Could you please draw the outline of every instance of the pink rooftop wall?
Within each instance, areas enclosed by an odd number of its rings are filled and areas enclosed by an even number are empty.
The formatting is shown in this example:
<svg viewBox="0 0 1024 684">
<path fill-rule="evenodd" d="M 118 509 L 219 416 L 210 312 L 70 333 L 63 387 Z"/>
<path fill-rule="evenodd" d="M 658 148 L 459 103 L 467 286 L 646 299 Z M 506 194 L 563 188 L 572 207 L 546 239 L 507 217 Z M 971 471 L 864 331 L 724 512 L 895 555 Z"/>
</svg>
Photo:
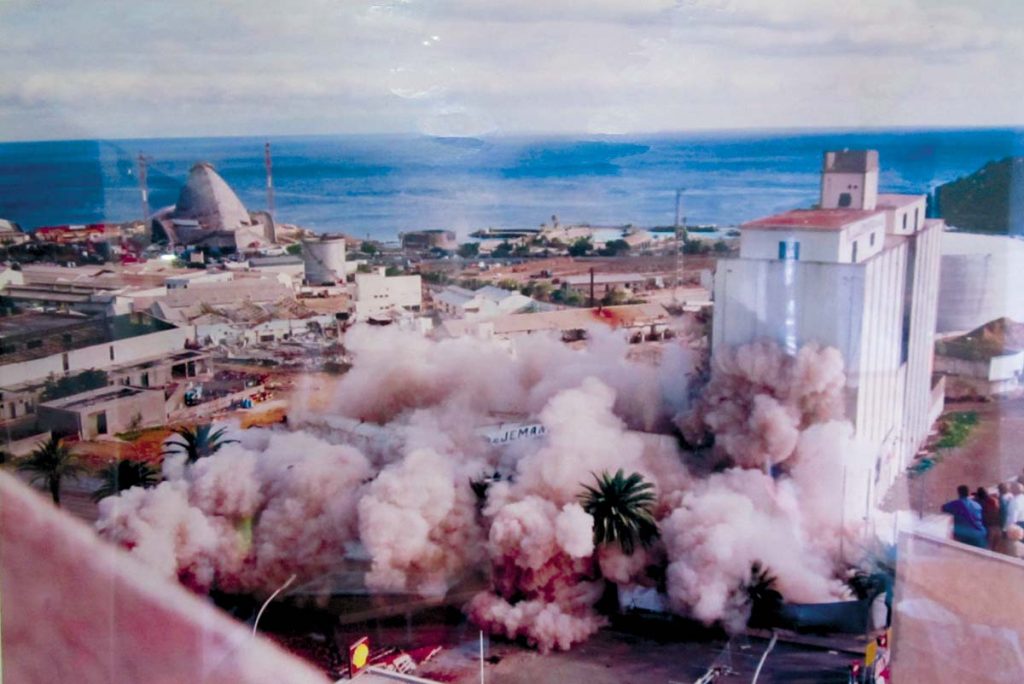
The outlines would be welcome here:
<svg viewBox="0 0 1024 684">
<path fill-rule="evenodd" d="M 0 473 L 0 651 L 3 683 L 20 684 L 41 682 L 74 682 L 78 684 L 177 684 L 182 682 L 255 683 L 321 683 L 329 681 L 315 669 L 262 638 L 253 638 L 250 632 L 180 586 L 157 577 L 121 551 L 102 542 L 88 527 L 60 510 L 8 474 Z"/>
</svg>

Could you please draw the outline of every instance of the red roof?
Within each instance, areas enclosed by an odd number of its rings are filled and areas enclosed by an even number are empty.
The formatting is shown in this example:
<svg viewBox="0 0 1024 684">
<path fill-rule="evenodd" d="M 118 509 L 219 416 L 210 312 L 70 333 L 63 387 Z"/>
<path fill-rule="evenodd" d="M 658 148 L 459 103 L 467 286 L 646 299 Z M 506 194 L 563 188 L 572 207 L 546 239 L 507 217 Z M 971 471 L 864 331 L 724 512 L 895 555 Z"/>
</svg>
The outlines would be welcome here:
<svg viewBox="0 0 1024 684">
<path fill-rule="evenodd" d="M 882 213 L 877 211 L 846 209 L 810 209 L 808 210 L 794 210 L 744 223 L 741 228 L 747 229 L 772 230 L 840 230 L 849 225 Z"/>
</svg>

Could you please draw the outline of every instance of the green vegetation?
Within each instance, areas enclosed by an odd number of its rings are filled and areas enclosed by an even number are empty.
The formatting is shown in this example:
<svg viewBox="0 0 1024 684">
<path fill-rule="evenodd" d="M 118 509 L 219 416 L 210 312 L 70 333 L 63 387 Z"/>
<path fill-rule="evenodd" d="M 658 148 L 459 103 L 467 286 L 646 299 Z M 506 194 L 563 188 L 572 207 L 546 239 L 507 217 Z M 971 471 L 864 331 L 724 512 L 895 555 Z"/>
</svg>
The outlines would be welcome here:
<svg viewBox="0 0 1024 684">
<path fill-rule="evenodd" d="M 423 281 L 431 284 L 444 285 L 448 284 L 451 279 L 449 275 L 442 271 L 426 271 L 420 273 L 421 277 Z"/>
<path fill-rule="evenodd" d="M 575 257 L 579 257 L 584 256 L 593 251 L 593 245 L 589 236 L 575 240 L 568 248 L 568 255 Z"/>
<path fill-rule="evenodd" d="M 202 425 L 178 427 L 172 431 L 179 437 L 177 441 L 169 440 L 164 450 L 165 455 L 185 454 L 187 463 L 191 464 L 218 451 L 224 445 L 237 442 L 237 440 L 223 438 L 226 428 L 221 428 L 212 432 L 212 424 L 200 424 Z"/>
<path fill-rule="evenodd" d="M 395 266 L 388 266 L 385 270 L 385 276 L 389 277 L 401 275 L 404 273 L 404 270 L 399 267 Z"/>
<path fill-rule="evenodd" d="M 30 482 L 35 484 L 44 482 L 55 504 L 60 506 L 60 493 L 63 480 L 68 479 L 77 479 L 85 470 L 59 436 L 51 435 L 48 441 L 40 445 L 27 457 L 16 465 L 18 470 L 31 473 Z"/>
<path fill-rule="evenodd" d="M 69 376 L 56 377 L 52 376 L 47 379 L 41 397 L 42 402 L 61 398 L 87 391 L 107 386 L 109 382 L 108 374 L 104 371 L 91 369 Z"/>
<path fill-rule="evenodd" d="M 910 477 L 916 477 L 930 470 L 944 458 L 946 450 L 962 445 L 978 422 L 977 412 L 954 412 L 943 417 L 940 426 L 941 436 L 935 444 L 936 453 L 917 460 L 908 468 Z"/>
<path fill-rule="evenodd" d="M 475 242 L 466 242 L 458 246 L 457 255 L 465 259 L 473 259 L 479 256 L 479 243 Z"/>
<path fill-rule="evenodd" d="M 708 253 L 711 250 L 706 241 L 700 240 L 692 240 L 687 237 L 684 240 L 682 248 L 682 253 L 688 255 L 699 255 Z"/>
<path fill-rule="evenodd" d="M 378 254 L 380 250 L 376 244 L 370 241 L 363 241 L 360 247 L 360 251 L 365 254 L 371 256 Z"/>
<path fill-rule="evenodd" d="M 631 246 L 624 240 L 619 239 L 606 242 L 604 247 L 598 252 L 602 256 L 607 256 L 614 257 L 621 256 L 629 252 Z"/>
<path fill-rule="evenodd" d="M 729 244 L 723 240 L 719 240 L 714 243 L 713 247 L 713 251 L 718 254 L 723 254 L 727 253 L 731 251 Z"/>
<path fill-rule="evenodd" d="M 160 479 L 160 475 L 156 468 L 146 463 L 128 460 L 122 460 L 115 464 L 111 464 L 100 472 L 102 483 L 100 487 L 95 490 L 92 497 L 95 502 L 107 497 L 116 495 L 125 490 L 135 487 L 151 488 L 157 485 Z"/>
<path fill-rule="evenodd" d="M 504 241 L 492 250 L 491 256 L 495 258 L 507 258 L 512 255 L 513 247 L 510 242 Z"/>
<path fill-rule="evenodd" d="M 286 252 L 291 255 L 301 255 L 302 251 L 302 247 L 301 243 L 294 243 L 286 247 Z"/>
<path fill-rule="evenodd" d="M 620 468 L 614 476 L 605 471 L 599 476 L 595 474 L 596 486 L 584 486 L 584 492 L 579 497 L 583 509 L 594 518 L 594 546 L 617 543 L 625 554 L 632 555 L 638 542 L 647 548 L 660 536 L 653 514 L 655 499 L 652 483 L 646 482 L 639 473 L 633 473 L 627 477 Z"/>
<path fill-rule="evenodd" d="M 551 295 L 551 301 L 555 303 L 578 307 L 584 305 L 586 301 L 583 295 L 575 291 L 562 288 L 553 291 Z"/>
<path fill-rule="evenodd" d="M 942 449 L 960 446 L 966 439 L 973 428 L 978 422 L 977 412 L 955 412 L 945 417 L 940 440 L 936 443 L 936 447 Z"/>
</svg>

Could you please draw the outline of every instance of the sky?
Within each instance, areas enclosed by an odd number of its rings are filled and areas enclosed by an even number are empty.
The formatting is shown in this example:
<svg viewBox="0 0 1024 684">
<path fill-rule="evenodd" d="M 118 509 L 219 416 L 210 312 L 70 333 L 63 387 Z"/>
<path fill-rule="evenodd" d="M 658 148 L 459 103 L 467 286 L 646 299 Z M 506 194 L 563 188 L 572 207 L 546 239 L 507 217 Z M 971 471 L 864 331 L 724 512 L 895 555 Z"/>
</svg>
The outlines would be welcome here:
<svg viewBox="0 0 1024 684">
<path fill-rule="evenodd" d="M 452 136 L 552 133 L 624 134 L 721 129 L 999 126 L 1024 124 L 1024 3 L 1014 0 L 805 0 L 375 0 L 173 0 L 0 0 L 0 140 L 360 133 L 417 133 Z"/>
</svg>

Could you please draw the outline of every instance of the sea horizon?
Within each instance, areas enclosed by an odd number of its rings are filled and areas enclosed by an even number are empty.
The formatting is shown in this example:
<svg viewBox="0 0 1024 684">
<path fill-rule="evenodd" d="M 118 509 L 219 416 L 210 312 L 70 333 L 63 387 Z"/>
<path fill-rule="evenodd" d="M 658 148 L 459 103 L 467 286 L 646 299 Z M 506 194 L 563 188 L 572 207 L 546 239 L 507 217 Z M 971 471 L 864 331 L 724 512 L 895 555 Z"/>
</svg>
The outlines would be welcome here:
<svg viewBox="0 0 1024 684">
<path fill-rule="evenodd" d="M 263 145 L 272 143 L 276 217 L 280 223 L 386 241 L 415 229 L 451 229 L 462 238 L 479 228 L 530 228 L 557 216 L 562 224 L 659 226 L 673 223 L 676 189 L 684 189 L 684 213 L 689 223 L 736 225 L 754 217 L 815 203 L 822 153 L 828 149 L 869 148 L 880 150 L 881 188 L 890 192 L 931 193 L 938 184 L 972 173 L 988 162 L 1024 153 L 1024 127 L 883 127 L 869 128 L 705 130 L 640 134 L 500 134 L 465 137 L 444 137 L 407 133 L 323 134 L 22 141 L 0 143 L 0 216 L 30 229 L 45 225 L 127 221 L 141 218 L 141 197 L 135 171 L 139 153 L 149 158 L 150 209 L 172 205 L 193 163 L 210 161 L 251 211 L 266 208 Z"/>
</svg>

